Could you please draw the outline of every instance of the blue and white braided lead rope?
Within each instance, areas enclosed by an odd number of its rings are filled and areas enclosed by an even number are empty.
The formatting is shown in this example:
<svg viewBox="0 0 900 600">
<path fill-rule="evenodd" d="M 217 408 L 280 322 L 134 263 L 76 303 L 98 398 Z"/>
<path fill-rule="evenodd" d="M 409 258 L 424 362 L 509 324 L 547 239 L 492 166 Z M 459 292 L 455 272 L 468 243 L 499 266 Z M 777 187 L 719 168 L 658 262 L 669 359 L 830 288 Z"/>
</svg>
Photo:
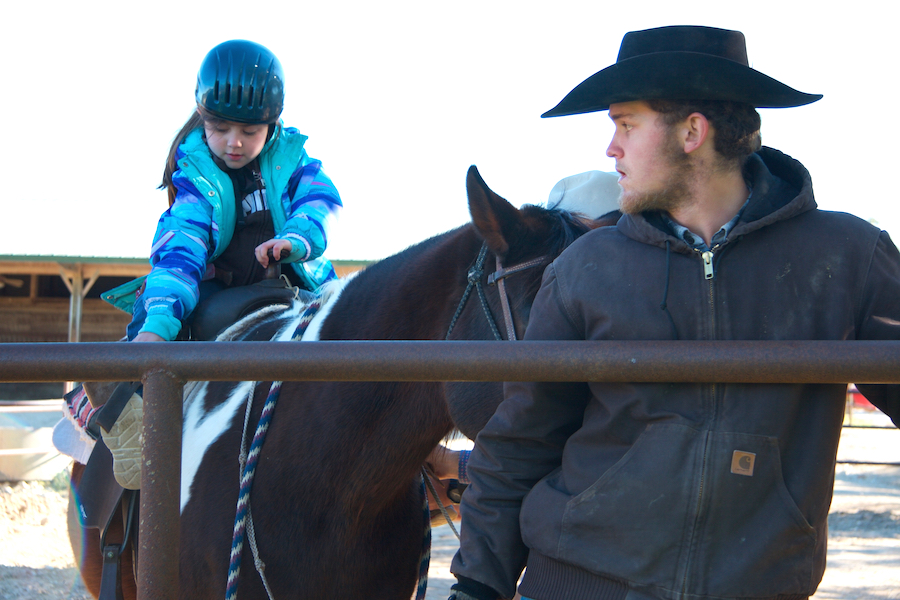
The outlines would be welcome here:
<svg viewBox="0 0 900 600">
<path fill-rule="evenodd" d="M 226 592 L 226 600 L 236 600 L 238 579 L 240 574 L 242 551 L 249 507 L 250 495 L 261 448 L 265 440 L 265 436 L 281 389 L 282 382 L 273 382 L 268 395 L 247 457 L 247 461 L 242 473 L 234 527 Z"/>
<path fill-rule="evenodd" d="M 241 459 L 241 478 L 235 518 L 228 576 L 226 586 L 226 600 L 237 600 L 237 586 L 241 570 L 241 561 L 245 535 L 250 515 L 250 497 L 256 469 L 269 425 L 283 384 L 280 380 L 272 383 L 258 423 L 248 455 L 244 459 L 242 447 Z M 306 307 L 299 320 L 291 341 L 299 340 L 307 329 L 321 305 L 321 298 L 317 298 Z M 253 397 L 253 389 L 251 389 L 248 401 L 248 416 Z M 262 577 L 261 561 L 257 560 L 257 567 Z M 268 585 L 263 577 L 263 582 L 268 592 Z M 245 442 L 242 435 L 242 446 Z"/>
</svg>

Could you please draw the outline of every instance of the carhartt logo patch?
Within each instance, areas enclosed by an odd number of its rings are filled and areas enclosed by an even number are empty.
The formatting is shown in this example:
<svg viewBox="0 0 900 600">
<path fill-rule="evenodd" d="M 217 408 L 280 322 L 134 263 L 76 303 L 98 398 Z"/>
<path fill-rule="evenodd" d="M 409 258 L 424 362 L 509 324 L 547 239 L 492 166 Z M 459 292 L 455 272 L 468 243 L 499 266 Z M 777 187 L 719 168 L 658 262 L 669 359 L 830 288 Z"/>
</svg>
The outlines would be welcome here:
<svg viewBox="0 0 900 600">
<path fill-rule="evenodd" d="M 753 453 L 746 452 L 734 450 L 731 466 L 731 473 L 746 476 L 752 476 L 754 471 L 755 459 L 756 455 Z"/>
</svg>

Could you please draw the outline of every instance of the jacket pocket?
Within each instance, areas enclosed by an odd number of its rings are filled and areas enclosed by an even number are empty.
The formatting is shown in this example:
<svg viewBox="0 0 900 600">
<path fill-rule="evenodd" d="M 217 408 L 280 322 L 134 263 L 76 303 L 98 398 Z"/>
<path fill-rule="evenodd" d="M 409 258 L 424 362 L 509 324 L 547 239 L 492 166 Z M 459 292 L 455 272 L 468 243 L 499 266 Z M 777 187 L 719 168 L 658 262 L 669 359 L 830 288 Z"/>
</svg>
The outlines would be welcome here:
<svg viewBox="0 0 900 600">
<path fill-rule="evenodd" d="M 586 490 L 572 498 L 552 483 L 563 476 L 541 481 L 526 499 L 522 513 L 522 532 L 528 546 L 546 555 L 599 574 L 689 595 L 724 597 L 764 597 L 812 594 L 816 533 L 803 516 L 784 484 L 776 438 L 743 434 L 710 432 L 679 424 L 649 425 L 625 455 Z"/>
<path fill-rule="evenodd" d="M 696 498 L 706 434 L 693 428 L 677 424 L 653 424 L 647 428 L 623 457 L 588 488 L 568 502 L 563 516 L 558 552 L 559 558 L 597 573 L 605 574 L 647 585 L 653 585 L 671 589 L 678 580 L 678 567 L 684 552 L 683 543 L 692 519 L 692 506 Z"/>
<path fill-rule="evenodd" d="M 784 483 L 777 438 L 735 433 L 714 433 L 708 459 L 707 483 L 695 536 L 696 560 L 692 560 L 686 587 L 704 595 L 732 597 L 763 597 L 787 594 L 810 595 L 814 590 L 813 575 L 817 536 L 815 529 L 808 523 Z"/>
</svg>

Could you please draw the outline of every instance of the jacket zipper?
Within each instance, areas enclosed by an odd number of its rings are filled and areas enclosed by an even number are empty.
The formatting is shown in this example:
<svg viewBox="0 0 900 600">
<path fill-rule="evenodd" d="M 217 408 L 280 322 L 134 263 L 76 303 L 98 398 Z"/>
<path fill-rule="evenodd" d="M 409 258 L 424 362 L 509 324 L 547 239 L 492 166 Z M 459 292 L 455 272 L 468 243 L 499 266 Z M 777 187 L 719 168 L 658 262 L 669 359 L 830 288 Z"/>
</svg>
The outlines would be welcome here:
<svg viewBox="0 0 900 600">
<path fill-rule="evenodd" d="M 717 244 L 707 251 L 702 251 L 698 249 L 694 249 L 699 255 L 703 264 L 704 274 L 704 278 L 708 281 L 713 279 L 715 274 L 714 271 L 714 264 L 713 262 L 714 254 L 721 246 L 721 244 Z"/>
<path fill-rule="evenodd" d="M 687 595 L 689 579 L 694 551 L 693 546 L 701 519 L 703 511 L 703 507 L 705 479 L 711 436 L 711 430 L 706 432 L 705 436 L 698 488 L 696 499 L 697 507 L 694 520 L 690 534 L 688 549 L 688 561 L 685 567 L 682 583 L 682 593 Z M 707 303 L 709 314 L 711 337 L 715 339 L 716 325 L 715 297 L 714 280 L 715 275 L 714 264 L 714 254 L 722 245 L 718 244 L 707 251 L 697 250 L 702 262 L 704 273 L 704 278 L 707 283 Z M 717 419 L 717 384 L 709 384 L 708 389 L 712 403 L 711 423 Z"/>
<path fill-rule="evenodd" d="M 704 278 L 707 283 L 707 298 L 711 324 L 712 337 L 715 337 L 716 324 L 714 282 L 715 273 L 714 260 L 714 254 L 722 245 L 718 244 L 706 251 L 695 249 L 701 259 L 704 272 Z"/>
<path fill-rule="evenodd" d="M 706 251 L 701 253 L 701 258 L 703 262 L 704 271 L 704 275 L 706 280 L 710 280 L 714 278 L 713 253 L 712 251 Z"/>
<path fill-rule="evenodd" d="M 682 581 L 682 594 L 687 595 L 689 579 L 693 561 L 694 547 L 694 543 L 703 511 L 702 499 L 704 494 L 705 479 L 711 434 L 708 430 L 705 434 L 703 453 L 701 462 L 700 477 L 697 494 L 697 506 L 692 526 L 689 535 L 689 540 L 687 548 L 687 553 L 688 559 L 685 568 Z"/>
</svg>

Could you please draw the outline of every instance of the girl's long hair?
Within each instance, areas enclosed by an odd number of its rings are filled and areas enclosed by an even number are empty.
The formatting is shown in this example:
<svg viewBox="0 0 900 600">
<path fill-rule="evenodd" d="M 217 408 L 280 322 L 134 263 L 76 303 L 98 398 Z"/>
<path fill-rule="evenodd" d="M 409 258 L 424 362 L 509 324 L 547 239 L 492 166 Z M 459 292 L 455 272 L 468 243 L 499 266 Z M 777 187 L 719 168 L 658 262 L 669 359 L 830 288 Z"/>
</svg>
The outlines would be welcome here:
<svg viewBox="0 0 900 600">
<path fill-rule="evenodd" d="M 188 134 L 195 129 L 203 125 L 205 118 L 196 108 L 188 119 L 173 139 L 167 158 L 162 181 L 158 188 L 167 190 L 169 207 L 175 202 L 176 190 L 172 178 L 174 173 L 177 169 L 176 154 L 178 148 Z"/>
</svg>

